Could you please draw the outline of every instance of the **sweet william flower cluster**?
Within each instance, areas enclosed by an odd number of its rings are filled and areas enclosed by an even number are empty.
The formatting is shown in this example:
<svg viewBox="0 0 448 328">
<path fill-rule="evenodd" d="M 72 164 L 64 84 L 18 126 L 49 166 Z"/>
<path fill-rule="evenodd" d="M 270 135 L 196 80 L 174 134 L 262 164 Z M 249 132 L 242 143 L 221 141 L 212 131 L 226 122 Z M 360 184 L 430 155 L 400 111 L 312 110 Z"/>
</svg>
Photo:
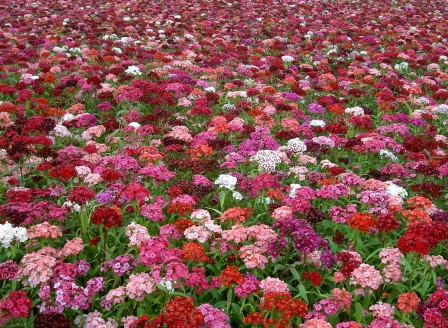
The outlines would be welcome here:
<svg viewBox="0 0 448 328">
<path fill-rule="evenodd" d="M 14 243 L 14 241 L 22 242 L 26 242 L 28 239 L 27 231 L 26 228 L 22 227 L 14 227 L 11 223 L 7 222 L 3 224 L 0 224 L 0 245 L 4 248 L 6 248 L 10 246 Z"/>
<path fill-rule="evenodd" d="M 435 328 L 448 326 L 447 255 L 448 227 L 447 196 L 448 49 L 447 10 L 440 1 L 293 1 L 145 1 L 67 0 L 63 2 L 3 0 L 0 12 L 0 327 L 114 328 L 197 327 Z"/>
</svg>

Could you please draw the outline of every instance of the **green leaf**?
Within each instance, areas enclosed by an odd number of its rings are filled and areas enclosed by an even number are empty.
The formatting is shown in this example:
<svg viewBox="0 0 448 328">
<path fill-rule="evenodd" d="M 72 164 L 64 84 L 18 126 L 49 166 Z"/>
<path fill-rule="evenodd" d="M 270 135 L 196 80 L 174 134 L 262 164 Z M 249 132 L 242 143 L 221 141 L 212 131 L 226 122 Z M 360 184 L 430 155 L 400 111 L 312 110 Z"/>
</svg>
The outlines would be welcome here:
<svg viewBox="0 0 448 328">
<path fill-rule="evenodd" d="M 306 303 L 308 303 L 307 291 L 306 291 L 305 287 L 301 284 L 299 284 L 298 287 L 299 294 Z"/>
<path fill-rule="evenodd" d="M 225 200 L 226 198 L 226 194 L 225 192 L 221 192 L 219 199 L 220 204 L 220 208 L 223 209 L 224 209 Z"/>
<path fill-rule="evenodd" d="M 421 295 L 425 295 L 429 288 L 430 284 L 431 283 L 427 280 L 426 279 L 423 283 L 422 287 L 418 290 L 421 292 Z"/>
<path fill-rule="evenodd" d="M 291 267 L 290 270 L 290 271 L 296 280 L 299 281 L 301 280 L 300 274 L 298 272 L 295 268 Z"/>
<path fill-rule="evenodd" d="M 235 303 L 232 303 L 231 305 L 233 310 L 235 313 L 237 317 L 240 322 L 242 321 L 242 313 L 241 309 L 239 305 Z"/>
<path fill-rule="evenodd" d="M 355 318 L 357 323 L 360 323 L 361 321 L 363 309 L 362 305 L 360 303 L 356 303 L 355 306 Z"/>
<path fill-rule="evenodd" d="M 220 215 L 223 213 L 223 212 L 214 208 L 206 207 L 205 208 L 205 209 L 213 211 Z"/>
<path fill-rule="evenodd" d="M 219 302 L 218 302 L 213 305 L 214 307 L 224 309 L 226 307 L 227 301 L 221 301 Z"/>
</svg>

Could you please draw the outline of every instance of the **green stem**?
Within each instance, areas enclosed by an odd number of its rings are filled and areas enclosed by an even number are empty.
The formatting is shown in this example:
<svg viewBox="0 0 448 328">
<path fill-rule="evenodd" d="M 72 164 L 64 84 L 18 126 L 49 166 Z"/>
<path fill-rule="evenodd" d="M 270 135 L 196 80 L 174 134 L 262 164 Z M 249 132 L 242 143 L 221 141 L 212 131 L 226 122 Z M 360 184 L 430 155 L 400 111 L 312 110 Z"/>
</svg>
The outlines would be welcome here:
<svg viewBox="0 0 448 328">
<path fill-rule="evenodd" d="M 103 254 L 103 262 L 105 262 L 106 256 L 107 239 L 107 230 L 109 230 L 105 227 L 104 226 L 104 230 L 103 235 L 104 235 Z"/>
<path fill-rule="evenodd" d="M 12 245 L 10 246 L 11 254 L 12 259 L 15 259 L 16 255 L 16 250 L 14 246 Z"/>
</svg>

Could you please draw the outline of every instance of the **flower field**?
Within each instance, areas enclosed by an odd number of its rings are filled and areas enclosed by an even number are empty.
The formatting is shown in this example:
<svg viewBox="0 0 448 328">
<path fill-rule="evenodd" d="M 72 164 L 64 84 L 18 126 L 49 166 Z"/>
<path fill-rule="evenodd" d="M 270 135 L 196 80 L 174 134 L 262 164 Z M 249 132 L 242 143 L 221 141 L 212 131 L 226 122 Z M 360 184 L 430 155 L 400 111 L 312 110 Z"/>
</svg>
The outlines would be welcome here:
<svg viewBox="0 0 448 328">
<path fill-rule="evenodd" d="M 444 1 L 303 0 L 153 1 L 123 0 L 3 0 L 0 9 L 0 327 L 79 328 L 227 328 L 231 327 L 352 328 L 448 328 L 448 10 Z"/>
</svg>

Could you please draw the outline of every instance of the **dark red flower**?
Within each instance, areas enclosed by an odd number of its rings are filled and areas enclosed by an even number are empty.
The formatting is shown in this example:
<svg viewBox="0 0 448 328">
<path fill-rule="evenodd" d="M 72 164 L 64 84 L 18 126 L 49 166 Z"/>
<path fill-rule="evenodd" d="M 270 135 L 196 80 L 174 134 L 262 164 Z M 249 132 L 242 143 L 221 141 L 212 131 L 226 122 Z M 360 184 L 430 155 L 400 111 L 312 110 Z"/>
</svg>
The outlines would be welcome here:
<svg viewBox="0 0 448 328">
<path fill-rule="evenodd" d="M 85 186 L 75 186 L 71 191 L 69 195 L 68 196 L 68 200 L 76 202 L 79 204 L 83 205 L 87 203 L 87 202 L 95 197 L 95 193 L 92 190 Z"/>
<path fill-rule="evenodd" d="M 34 327 L 37 328 L 46 328 L 50 327 L 55 328 L 69 328 L 73 327 L 73 323 L 68 320 L 62 313 L 38 313 L 34 320 Z"/>
<path fill-rule="evenodd" d="M 68 180 L 78 175 L 74 165 L 70 164 L 63 164 L 55 167 L 50 170 L 49 173 L 50 177 L 55 178 L 60 178 L 64 180 Z"/>
<path fill-rule="evenodd" d="M 311 271 L 307 271 L 309 272 L 304 272 L 302 275 L 302 279 L 311 281 L 314 286 L 319 286 L 321 283 L 323 279 L 321 275 L 319 273 Z"/>
<path fill-rule="evenodd" d="M 103 205 L 96 208 L 93 212 L 90 219 L 92 223 L 97 225 L 104 224 L 107 229 L 114 226 L 121 226 L 122 222 L 122 218 L 121 213 L 117 207 L 113 208 L 108 206 Z"/>
</svg>

